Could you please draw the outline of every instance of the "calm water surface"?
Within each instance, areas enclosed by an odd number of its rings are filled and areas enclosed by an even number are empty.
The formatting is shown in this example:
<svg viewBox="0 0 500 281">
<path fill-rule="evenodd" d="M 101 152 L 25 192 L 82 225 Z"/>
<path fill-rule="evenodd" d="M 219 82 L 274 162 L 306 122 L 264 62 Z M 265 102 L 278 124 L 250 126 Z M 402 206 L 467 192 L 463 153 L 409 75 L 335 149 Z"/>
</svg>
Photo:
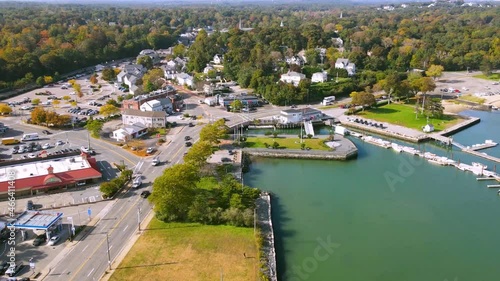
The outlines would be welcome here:
<svg viewBox="0 0 500 281">
<path fill-rule="evenodd" d="M 488 189 L 485 185 L 493 183 L 477 181 L 475 176 L 450 167 L 435 166 L 419 159 L 354 140 L 359 150 L 359 158 L 350 162 L 261 159 L 255 159 L 250 173 L 245 176 L 245 183 L 271 191 L 276 195 L 273 204 L 273 221 L 276 233 L 276 244 L 278 255 L 278 271 L 282 280 L 397 281 L 426 281 L 499 280 L 500 272 L 499 250 L 500 246 L 500 198 L 497 194 L 497 189 Z M 500 114 L 480 112 L 465 112 L 483 119 L 481 123 L 457 135 L 455 139 L 464 144 L 481 143 L 487 138 L 500 142 L 500 129 L 492 129 L 500 123 Z M 426 144 L 419 146 L 421 150 L 430 151 L 466 162 L 476 161 L 484 163 L 493 169 L 494 164 L 457 151 Z M 487 151 L 493 155 L 499 151 L 498 147 Z"/>
</svg>

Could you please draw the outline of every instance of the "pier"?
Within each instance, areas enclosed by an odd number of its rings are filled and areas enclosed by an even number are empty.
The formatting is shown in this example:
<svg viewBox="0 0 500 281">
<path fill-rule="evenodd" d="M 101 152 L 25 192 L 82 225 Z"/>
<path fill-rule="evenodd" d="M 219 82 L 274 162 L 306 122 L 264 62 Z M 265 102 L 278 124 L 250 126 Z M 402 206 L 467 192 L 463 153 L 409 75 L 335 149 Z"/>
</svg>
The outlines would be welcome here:
<svg viewBox="0 0 500 281">
<path fill-rule="evenodd" d="M 495 157 L 487 154 L 486 153 L 482 153 L 474 150 L 467 149 L 463 149 L 462 151 L 476 156 L 479 157 L 481 157 L 485 159 L 499 163 L 500 163 L 500 158 Z"/>
<path fill-rule="evenodd" d="M 487 140 L 483 143 L 481 144 L 477 144 L 470 146 L 472 147 L 467 147 L 467 149 L 473 150 L 475 151 L 490 148 L 499 145 L 491 140 Z"/>
</svg>

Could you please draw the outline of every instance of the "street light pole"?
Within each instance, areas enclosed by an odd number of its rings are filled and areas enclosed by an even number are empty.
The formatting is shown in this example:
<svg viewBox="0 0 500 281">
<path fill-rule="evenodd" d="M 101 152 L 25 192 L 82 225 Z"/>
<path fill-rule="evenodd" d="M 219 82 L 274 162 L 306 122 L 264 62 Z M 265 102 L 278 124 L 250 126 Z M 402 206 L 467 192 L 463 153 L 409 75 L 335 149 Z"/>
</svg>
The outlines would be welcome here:
<svg viewBox="0 0 500 281">
<path fill-rule="evenodd" d="M 140 219 L 141 209 L 138 205 L 138 214 L 137 212 L 138 216 L 138 229 L 140 233 L 141 230 L 141 221 Z"/>
<path fill-rule="evenodd" d="M 106 237 L 107 249 L 108 260 L 109 270 L 113 269 L 111 267 L 110 247 L 109 246 L 109 237 L 108 233 L 106 233 Z"/>
</svg>

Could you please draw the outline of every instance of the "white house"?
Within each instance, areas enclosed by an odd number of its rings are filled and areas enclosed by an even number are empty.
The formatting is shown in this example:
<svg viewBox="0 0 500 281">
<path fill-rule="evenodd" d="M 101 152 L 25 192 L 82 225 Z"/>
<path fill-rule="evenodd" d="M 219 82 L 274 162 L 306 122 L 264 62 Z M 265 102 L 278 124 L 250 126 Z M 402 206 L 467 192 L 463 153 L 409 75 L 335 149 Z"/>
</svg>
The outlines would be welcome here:
<svg viewBox="0 0 500 281">
<path fill-rule="evenodd" d="M 428 133 L 433 132 L 434 130 L 434 126 L 432 124 L 428 124 L 422 127 L 423 131 L 423 132 Z"/>
<path fill-rule="evenodd" d="M 213 57 L 213 59 L 214 63 L 219 65 L 223 63 L 223 57 L 224 59 L 223 55 L 217 54 Z"/>
<path fill-rule="evenodd" d="M 356 69 L 355 64 L 350 62 L 348 59 L 338 58 L 336 62 L 335 63 L 335 68 L 340 69 L 345 69 L 348 73 L 349 76 L 351 76 L 355 75 L 356 71 Z"/>
<path fill-rule="evenodd" d="M 186 85 L 189 87 L 193 87 L 194 85 L 194 81 L 193 77 L 186 73 L 179 73 L 175 75 L 175 79 L 176 79 L 178 84 L 181 85 Z"/>
<path fill-rule="evenodd" d="M 294 86 L 298 86 L 301 80 L 305 79 L 305 75 L 300 73 L 294 72 L 289 72 L 285 74 L 282 74 L 280 80 L 280 81 L 284 81 L 282 82 L 293 84 Z"/>
<path fill-rule="evenodd" d="M 214 66 L 213 68 L 212 66 L 207 64 L 208 65 L 204 68 L 203 72 L 204 74 L 208 74 L 210 72 L 208 71 L 214 70 Z"/>
<path fill-rule="evenodd" d="M 144 103 L 140 106 L 140 110 L 143 111 L 163 111 L 163 107 L 160 101 L 156 100 L 151 100 Z"/>
<path fill-rule="evenodd" d="M 125 142 L 134 138 L 140 137 L 147 133 L 147 126 L 146 128 L 143 124 L 137 123 L 136 124 L 125 126 L 123 128 L 113 131 L 111 136 L 110 137 L 118 141 L 123 141 Z"/>
<path fill-rule="evenodd" d="M 319 110 L 313 108 L 305 107 L 306 108 L 290 109 L 282 110 L 278 118 L 281 124 L 299 123 L 305 121 L 310 121 L 321 120 L 324 114 Z"/>
<path fill-rule="evenodd" d="M 137 58 L 138 59 L 145 56 L 149 56 L 152 60 L 153 64 L 156 64 L 160 62 L 160 58 L 156 51 L 155 51 L 151 49 L 145 49 L 140 52 Z"/>
<path fill-rule="evenodd" d="M 311 80 L 312 83 L 319 83 L 326 82 L 327 80 L 327 73 L 325 71 L 321 72 L 313 73 Z"/>
<path fill-rule="evenodd" d="M 146 68 L 139 64 L 133 64 L 129 65 L 126 65 L 122 70 L 117 76 L 117 80 L 119 83 L 123 83 L 129 86 L 130 93 L 135 94 L 138 89 L 138 88 L 135 84 L 136 81 L 143 76 L 146 72 Z"/>
<path fill-rule="evenodd" d="M 293 56 L 291 57 L 286 57 L 285 59 L 287 64 L 291 65 L 293 64 L 301 66 L 306 62 L 300 57 L 298 56 Z"/>
<path fill-rule="evenodd" d="M 166 125 L 167 115 L 165 111 L 144 111 L 132 109 L 124 109 L 122 112 L 122 119 L 123 125 L 132 125 L 138 123 L 142 123 L 147 127 L 164 128 Z"/>
</svg>

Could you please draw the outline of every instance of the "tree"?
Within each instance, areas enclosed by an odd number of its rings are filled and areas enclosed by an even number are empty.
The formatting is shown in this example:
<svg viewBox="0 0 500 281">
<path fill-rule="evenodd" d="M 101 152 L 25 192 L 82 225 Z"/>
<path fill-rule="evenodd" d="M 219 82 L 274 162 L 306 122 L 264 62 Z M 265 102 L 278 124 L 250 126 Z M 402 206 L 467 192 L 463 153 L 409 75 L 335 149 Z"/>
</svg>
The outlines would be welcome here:
<svg viewBox="0 0 500 281">
<path fill-rule="evenodd" d="M 45 76 L 43 77 L 44 81 L 45 84 L 49 84 L 53 82 L 53 77 L 51 76 Z"/>
<path fill-rule="evenodd" d="M 96 75 L 95 73 L 91 75 L 89 79 L 90 83 L 94 85 L 98 83 L 98 79 L 97 76 L 98 78 L 97 73 Z"/>
<path fill-rule="evenodd" d="M 9 115 L 13 111 L 11 107 L 9 105 L 2 103 L 0 105 L 0 114 L 3 115 Z"/>
<path fill-rule="evenodd" d="M 157 216 L 160 220 L 169 221 L 185 221 L 188 217 L 188 212 L 192 203 L 195 193 L 196 182 L 199 180 L 199 171 L 196 166 L 190 163 L 184 163 L 182 164 L 177 164 L 169 168 L 167 168 L 161 176 L 156 178 L 153 184 L 153 191 L 149 199 L 154 205 Z"/>
<path fill-rule="evenodd" d="M 212 148 L 211 144 L 207 141 L 198 141 L 190 148 L 188 152 L 184 157 L 184 161 L 187 163 L 193 163 L 194 165 L 199 167 L 206 163 L 207 158 L 212 154 Z"/>
<path fill-rule="evenodd" d="M 41 76 L 37 78 L 35 83 L 40 86 L 43 86 L 45 83 L 44 78 Z"/>
<path fill-rule="evenodd" d="M 142 79 L 143 83 L 145 92 L 149 92 L 154 91 L 161 88 L 164 82 L 165 82 L 163 69 L 155 68 L 150 70 L 142 77 Z"/>
<path fill-rule="evenodd" d="M 109 67 L 107 67 L 103 69 L 102 74 L 101 76 L 103 80 L 108 81 L 113 81 L 116 77 L 117 75 L 113 69 Z"/>
<path fill-rule="evenodd" d="M 63 96 L 62 99 L 67 102 L 72 98 L 70 96 L 66 95 L 67 96 Z"/>
<path fill-rule="evenodd" d="M 186 46 L 185 46 L 181 43 L 173 47 L 173 56 L 176 57 L 184 57 L 184 56 L 186 52 Z"/>
<path fill-rule="evenodd" d="M 142 56 L 137 59 L 137 64 L 141 64 L 142 65 L 147 69 L 151 69 L 153 66 L 153 61 L 151 57 L 149 56 Z"/>
<path fill-rule="evenodd" d="M 242 109 L 243 105 L 242 101 L 238 99 L 234 100 L 234 101 L 230 103 L 232 113 L 233 112 L 238 112 Z"/>
<path fill-rule="evenodd" d="M 92 118 L 91 117 L 85 126 L 85 127 L 90 133 L 92 137 L 97 138 L 99 138 L 99 133 L 102 129 L 103 125 L 103 122 L 99 120 L 95 120 Z"/>
<path fill-rule="evenodd" d="M 426 73 L 426 75 L 434 78 L 435 79 L 442 76 L 442 73 L 444 69 L 444 67 L 440 65 L 436 65 L 432 64 L 425 73 Z"/>
<path fill-rule="evenodd" d="M 70 105 L 73 107 L 76 107 L 77 106 L 77 102 L 76 101 L 72 101 L 71 103 L 70 101 Z"/>
<path fill-rule="evenodd" d="M 203 127 L 200 132 L 200 140 L 203 141 L 207 141 L 211 144 L 218 144 L 222 138 L 226 137 L 228 129 L 229 128 L 225 125 L 225 121 L 224 119 L 220 119 L 215 122 L 211 124 L 208 124 Z"/>
<path fill-rule="evenodd" d="M 52 104 L 54 107 L 58 107 L 60 103 L 60 101 L 58 100 L 54 100 L 53 99 Z"/>
<path fill-rule="evenodd" d="M 99 110 L 99 113 L 106 117 L 109 117 L 110 115 L 114 115 L 119 113 L 120 111 L 121 110 L 117 107 L 111 104 L 106 104 L 102 106 L 101 106 Z"/>
<path fill-rule="evenodd" d="M 103 197 L 107 198 L 111 197 L 118 191 L 120 187 L 114 182 L 110 182 L 112 181 L 108 182 L 105 182 L 101 183 L 100 187 L 100 191 L 103 193 Z"/>
<path fill-rule="evenodd" d="M 370 93 L 367 93 L 363 91 L 364 92 L 352 92 L 350 96 L 351 96 L 352 100 L 352 104 L 359 105 L 363 106 L 363 111 L 365 107 L 369 107 L 375 104 L 376 102 L 374 95 Z"/>
<path fill-rule="evenodd" d="M 443 114 L 444 110 L 444 108 L 441 102 L 441 99 L 437 98 L 431 98 L 433 99 L 428 99 L 425 103 L 425 114 L 428 116 L 437 118 L 441 118 Z"/>
<path fill-rule="evenodd" d="M 31 121 L 32 123 L 37 125 L 42 124 L 46 124 L 47 117 L 47 113 L 45 109 L 41 107 L 36 107 L 31 113 Z"/>
<path fill-rule="evenodd" d="M 41 100 L 39 98 L 35 98 L 32 100 L 32 104 L 36 106 L 40 104 Z"/>
<path fill-rule="evenodd" d="M 119 108 L 120 106 L 121 105 L 117 102 L 118 101 L 114 99 L 110 99 L 105 103 L 111 105 L 112 105 Z M 117 97 L 120 98 L 121 98 L 121 96 Z"/>
</svg>

